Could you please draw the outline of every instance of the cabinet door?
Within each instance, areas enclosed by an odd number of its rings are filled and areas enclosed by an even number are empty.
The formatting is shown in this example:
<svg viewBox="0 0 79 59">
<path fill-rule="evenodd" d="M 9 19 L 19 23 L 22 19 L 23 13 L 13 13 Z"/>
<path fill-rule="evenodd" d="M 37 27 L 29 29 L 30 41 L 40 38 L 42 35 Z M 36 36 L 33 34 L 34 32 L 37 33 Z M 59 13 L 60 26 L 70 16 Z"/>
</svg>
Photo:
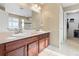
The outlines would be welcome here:
<svg viewBox="0 0 79 59">
<path fill-rule="evenodd" d="M 6 54 L 8 56 L 23 56 L 24 54 L 24 47 L 20 47 L 22 48 L 19 48 Z"/>
<path fill-rule="evenodd" d="M 0 56 L 3 56 L 4 54 L 4 45 L 0 45 Z"/>
<path fill-rule="evenodd" d="M 43 39 L 39 40 L 39 52 L 41 52 L 45 47 L 45 38 L 41 38 Z"/>
<path fill-rule="evenodd" d="M 36 41 L 34 42 L 29 44 L 28 47 L 28 56 L 34 56 L 38 55 L 38 41 Z"/>
</svg>

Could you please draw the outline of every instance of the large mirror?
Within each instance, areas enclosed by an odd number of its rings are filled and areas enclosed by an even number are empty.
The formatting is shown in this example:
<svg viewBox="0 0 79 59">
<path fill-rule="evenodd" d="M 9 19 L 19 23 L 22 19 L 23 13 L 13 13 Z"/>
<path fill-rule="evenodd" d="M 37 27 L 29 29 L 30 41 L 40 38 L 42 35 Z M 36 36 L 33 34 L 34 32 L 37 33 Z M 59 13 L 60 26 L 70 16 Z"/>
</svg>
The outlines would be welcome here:
<svg viewBox="0 0 79 59">
<path fill-rule="evenodd" d="M 41 13 L 39 12 L 40 8 L 36 8 L 39 6 L 36 4 L 22 4 L 18 3 L 20 4 L 16 3 L 1 3 L 0 6 L 0 25 L 1 23 L 0 28 L 0 32 L 10 31 L 14 31 L 21 30 L 19 31 L 26 30 L 39 30 L 41 25 L 41 20 L 40 22 L 41 17 L 40 19 Z M 34 9 L 35 8 L 37 9 Z"/>
</svg>

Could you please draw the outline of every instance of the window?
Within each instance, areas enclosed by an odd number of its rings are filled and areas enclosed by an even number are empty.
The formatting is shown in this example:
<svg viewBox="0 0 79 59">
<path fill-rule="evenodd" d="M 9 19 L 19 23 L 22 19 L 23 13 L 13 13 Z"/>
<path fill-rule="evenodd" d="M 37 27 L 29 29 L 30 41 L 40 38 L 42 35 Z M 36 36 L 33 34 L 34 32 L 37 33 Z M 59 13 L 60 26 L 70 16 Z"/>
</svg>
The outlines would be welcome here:
<svg viewBox="0 0 79 59">
<path fill-rule="evenodd" d="M 8 28 L 12 29 L 17 28 L 19 28 L 19 18 L 13 17 L 9 17 L 8 26 Z"/>
</svg>

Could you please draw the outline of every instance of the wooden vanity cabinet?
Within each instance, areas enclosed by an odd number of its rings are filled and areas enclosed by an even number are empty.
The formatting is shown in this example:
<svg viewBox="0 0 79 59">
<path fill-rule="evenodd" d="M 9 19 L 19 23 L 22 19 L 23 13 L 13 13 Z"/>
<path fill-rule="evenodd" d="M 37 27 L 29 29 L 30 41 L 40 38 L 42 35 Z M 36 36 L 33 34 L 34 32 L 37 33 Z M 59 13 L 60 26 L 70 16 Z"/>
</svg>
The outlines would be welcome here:
<svg viewBox="0 0 79 59">
<path fill-rule="evenodd" d="M 44 33 L 46 34 L 42 34 L 30 37 L 26 38 L 13 41 L 2 44 L 0 44 L 0 56 L 6 56 L 4 55 L 9 56 L 37 56 L 38 54 L 39 53 L 44 49 L 47 47 L 48 47 L 49 43 L 49 33 Z"/>
</svg>

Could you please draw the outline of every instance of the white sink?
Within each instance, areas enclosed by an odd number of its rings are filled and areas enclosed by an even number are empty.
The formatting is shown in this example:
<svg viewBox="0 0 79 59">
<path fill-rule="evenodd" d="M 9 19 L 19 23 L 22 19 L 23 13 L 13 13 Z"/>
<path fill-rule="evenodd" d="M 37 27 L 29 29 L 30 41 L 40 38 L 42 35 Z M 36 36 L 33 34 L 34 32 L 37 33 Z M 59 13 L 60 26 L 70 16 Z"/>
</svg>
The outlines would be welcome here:
<svg viewBox="0 0 79 59">
<path fill-rule="evenodd" d="M 7 38 L 9 39 L 13 39 L 21 37 L 25 36 L 24 35 L 23 33 L 18 33 L 20 34 L 14 34 Z"/>
<path fill-rule="evenodd" d="M 17 37 L 24 36 L 24 33 L 21 33 L 17 34 L 13 34 L 12 37 Z"/>
<path fill-rule="evenodd" d="M 15 39 L 17 37 L 8 37 L 8 39 Z"/>
</svg>

